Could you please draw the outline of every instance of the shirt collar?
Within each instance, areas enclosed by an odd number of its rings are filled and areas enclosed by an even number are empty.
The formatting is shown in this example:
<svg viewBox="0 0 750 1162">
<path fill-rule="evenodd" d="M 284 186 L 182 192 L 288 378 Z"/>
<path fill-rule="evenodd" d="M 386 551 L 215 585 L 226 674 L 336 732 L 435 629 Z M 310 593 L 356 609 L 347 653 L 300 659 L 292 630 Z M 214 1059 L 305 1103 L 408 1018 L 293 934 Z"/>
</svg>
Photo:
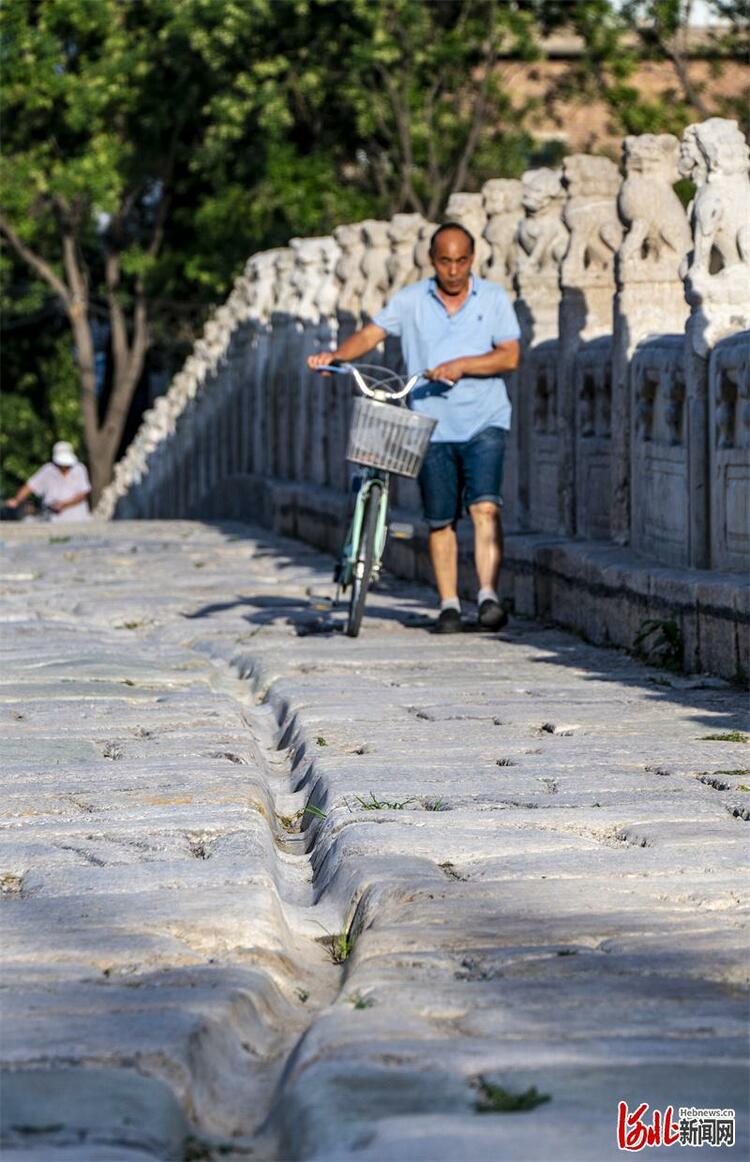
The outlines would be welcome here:
<svg viewBox="0 0 750 1162">
<path fill-rule="evenodd" d="M 437 278 L 433 275 L 428 280 L 428 293 L 432 295 L 439 302 L 444 306 L 437 292 Z M 473 273 L 470 277 L 471 283 L 470 290 L 467 299 L 478 294 L 477 280 Z"/>
</svg>

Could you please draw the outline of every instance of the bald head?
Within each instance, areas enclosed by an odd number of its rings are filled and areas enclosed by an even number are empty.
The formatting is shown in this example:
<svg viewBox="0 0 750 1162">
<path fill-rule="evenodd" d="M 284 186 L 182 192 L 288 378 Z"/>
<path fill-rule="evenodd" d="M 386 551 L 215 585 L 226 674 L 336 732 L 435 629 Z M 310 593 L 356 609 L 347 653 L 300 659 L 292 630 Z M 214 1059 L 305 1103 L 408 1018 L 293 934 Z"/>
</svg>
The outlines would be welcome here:
<svg viewBox="0 0 750 1162">
<path fill-rule="evenodd" d="M 440 289 L 445 294 L 451 297 L 463 296 L 468 289 L 474 256 L 474 239 L 470 232 L 457 223 L 446 223 L 437 229 L 431 238 L 430 257 Z"/>
</svg>

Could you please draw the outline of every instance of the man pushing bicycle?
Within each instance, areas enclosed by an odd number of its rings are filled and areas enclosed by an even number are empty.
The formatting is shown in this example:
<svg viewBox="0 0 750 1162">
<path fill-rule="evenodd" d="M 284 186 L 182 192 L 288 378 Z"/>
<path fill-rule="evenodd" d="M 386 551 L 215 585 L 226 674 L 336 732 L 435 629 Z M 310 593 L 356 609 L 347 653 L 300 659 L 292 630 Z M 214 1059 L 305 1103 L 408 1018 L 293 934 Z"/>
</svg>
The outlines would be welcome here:
<svg viewBox="0 0 750 1162">
<path fill-rule="evenodd" d="M 438 420 L 419 477 L 419 484 L 429 532 L 429 551 L 440 600 L 440 613 L 433 628 L 435 633 L 454 633 L 463 630 L 458 592 L 458 549 L 455 527 L 466 503 L 474 528 L 474 554 L 478 585 L 479 625 L 496 631 L 508 620 L 499 603 L 497 589 L 502 556 L 501 489 L 505 440 L 512 410 L 502 375 L 518 366 L 520 330 L 510 299 L 500 285 L 475 277 L 471 271 L 475 248 L 473 236 L 463 226 L 448 222 L 434 231 L 429 254 L 436 275 L 400 290 L 371 322 L 346 339 L 336 351 L 309 356 L 308 366 L 317 370 L 337 361 L 349 362 L 361 358 L 390 334 L 399 337 L 409 376 L 426 367 L 425 382 L 413 389 L 408 403 L 413 410 Z"/>
</svg>

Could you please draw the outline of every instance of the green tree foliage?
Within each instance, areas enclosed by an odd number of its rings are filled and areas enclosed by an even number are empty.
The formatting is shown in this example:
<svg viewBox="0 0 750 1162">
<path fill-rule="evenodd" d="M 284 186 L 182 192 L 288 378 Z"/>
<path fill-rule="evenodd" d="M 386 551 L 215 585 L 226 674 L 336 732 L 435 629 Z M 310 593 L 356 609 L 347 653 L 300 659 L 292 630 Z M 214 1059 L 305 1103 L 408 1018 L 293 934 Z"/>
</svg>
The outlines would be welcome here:
<svg viewBox="0 0 750 1162">
<path fill-rule="evenodd" d="M 517 173 L 529 159 L 531 139 L 520 126 L 518 113 L 513 111 L 500 62 L 500 52 L 528 61 L 538 56 L 533 15 L 521 5 L 485 0 L 445 0 L 439 4 L 417 3 L 412 0 L 350 0 L 347 14 L 353 42 L 341 62 L 341 93 L 354 114 L 363 170 L 390 210 L 416 210 L 434 219 L 453 190 L 475 188 L 492 173 Z"/>
<path fill-rule="evenodd" d="M 454 189 L 475 189 L 490 175 L 518 176 L 530 163 L 543 160 L 523 122 L 528 108 L 513 90 L 514 68 L 540 57 L 540 35 L 563 27 L 579 34 L 584 50 L 563 81 L 562 95 L 607 100 L 618 130 L 679 129 L 707 99 L 690 75 L 670 105 L 645 100 L 633 84 L 634 69 L 644 53 L 671 60 L 680 50 L 686 0 L 630 0 L 619 10 L 608 0 L 106 0 L 5 0 L 0 9 L 0 57 L 4 126 L 0 178 L 0 232 L 6 245 L 0 271 L 5 290 L 6 381 L 3 427 L 27 448 L 26 459 L 6 459 L 6 473 L 15 478 L 55 435 L 76 435 L 52 399 L 70 398 L 73 353 L 84 438 L 96 494 L 106 484 L 123 437 L 128 411 L 151 346 L 178 350 L 191 340 L 208 305 L 222 297 L 248 254 L 300 234 L 326 233 L 339 222 L 413 209 L 435 219 Z M 746 0 L 712 0 L 731 20 L 736 45 L 747 33 Z M 105 326 L 109 349 L 103 384 L 95 366 L 95 328 Z M 17 323 L 39 317 L 36 337 Z"/>
<path fill-rule="evenodd" d="M 370 211 L 376 198 L 340 182 L 337 151 L 300 134 L 325 104 L 315 94 L 315 75 L 291 57 L 304 44 L 303 23 L 317 7 L 334 23 L 333 5 L 262 0 L 95 0 L 8 0 L 1 10 L 4 144 L 0 173 L 0 228 L 10 249 L 58 302 L 68 319 L 76 355 L 84 430 L 95 495 L 109 479 L 131 401 L 152 341 L 193 328 L 198 306 L 222 295 L 241 258 L 267 240 Z M 110 364 L 106 391 L 97 393 L 93 320 L 104 315 L 109 328 Z M 327 92 L 331 141 L 346 125 L 333 114 L 335 94 Z"/>
<path fill-rule="evenodd" d="M 613 130 L 625 133 L 668 132 L 679 134 L 689 122 L 717 115 L 738 117 L 750 129 L 748 90 L 726 98 L 718 98 L 696 74 L 694 57 L 697 32 L 691 22 L 694 0 L 625 0 L 616 6 L 609 0 L 532 0 L 540 27 L 548 32 L 563 26 L 581 37 L 582 53 L 549 96 L 603 100 L 609 109 Z M 748 59 L 750 48 L 750 0 L 707 0 L 708 11 L 717 21 L 702 36 L 699 54 L 710 61 L 712 78 L 719 76 L 728 59 Z M 635 72 L 644 60 L 669 63 L 674 77 L 674 86 L 660 96 L 644 95 L 637 86 Z"/>
<path fill-rule="evenodd" d="M 13 379 L 13 389 L 4 391 L 0 397 L 0 462 L 2 466 L 2 491 L 12 493 L 37 468 L 50 458 L 52 444 L 59 439 L 69 440 L 80 454 L 84 451 L 83 445 L 78 372 L 68 329 L 58 327 L 45 337 L 44 351 L 30 350 L 38 345 L 34 339 L 28 336 L 11 347 L 5 365 L 5 376 Z"/>
</svg>

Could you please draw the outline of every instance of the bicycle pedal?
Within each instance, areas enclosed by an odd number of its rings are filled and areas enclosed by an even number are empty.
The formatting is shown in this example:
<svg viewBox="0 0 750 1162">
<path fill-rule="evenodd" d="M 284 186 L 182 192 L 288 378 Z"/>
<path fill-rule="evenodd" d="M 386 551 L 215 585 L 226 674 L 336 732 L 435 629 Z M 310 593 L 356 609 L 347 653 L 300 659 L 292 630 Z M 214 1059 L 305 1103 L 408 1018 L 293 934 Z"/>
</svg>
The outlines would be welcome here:
<svg viewBox="0 0 750 1162">
<path fill-rule="evenodd" d="M 394 538 L 408 540 L 413 538 L 415 533 L 414 525 L 409 523 L 396 522 L 389 524 L 389 534 Z"/>
</svg>

